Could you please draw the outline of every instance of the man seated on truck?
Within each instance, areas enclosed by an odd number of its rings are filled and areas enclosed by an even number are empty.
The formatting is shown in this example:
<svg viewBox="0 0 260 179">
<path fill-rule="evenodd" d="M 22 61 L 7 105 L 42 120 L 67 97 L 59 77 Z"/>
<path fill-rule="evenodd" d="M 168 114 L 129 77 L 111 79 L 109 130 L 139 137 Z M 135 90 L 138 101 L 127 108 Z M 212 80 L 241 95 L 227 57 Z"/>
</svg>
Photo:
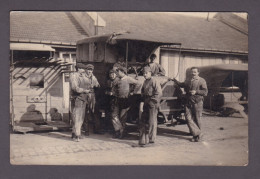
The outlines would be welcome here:
<svg viewBox="0 0 260 179">
<path fill-rule="evenodd" d="M 165 71 L 163 67 L 159 64 L 155 62 L 155 59 L 158 57 L 154 54 L 153 53 L 150 57 L 150 61 L 146 66 L 146 67 L 150 67 L 152 75 L 153 76 L 165 76 Z"/>
<path fill-rule="evenodd" d="M 126 66 L 125 62 L 124 57 L 120 57 L 116 60 L 118 61 L 113 65 L 113 70 L 117 71 L 120 67 L 126 67 Z"/>
</svg>

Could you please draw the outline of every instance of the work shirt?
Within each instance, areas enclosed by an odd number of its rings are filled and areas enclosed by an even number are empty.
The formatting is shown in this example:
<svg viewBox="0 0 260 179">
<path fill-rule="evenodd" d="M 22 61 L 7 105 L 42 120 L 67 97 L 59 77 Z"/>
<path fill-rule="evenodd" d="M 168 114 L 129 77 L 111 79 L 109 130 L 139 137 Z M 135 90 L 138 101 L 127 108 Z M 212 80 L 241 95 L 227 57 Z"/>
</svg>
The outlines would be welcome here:
<svg viewBox="0 0 260 179">
<path fill-rule="evenodd" d="M 160 64 L 153 62 L 154 63 L 149 63 L 148 65 L 151 69 L 152 76 L 160 75 L 161 76 L 165 76 L 165 70 L 164 69 Z"/>
<path fill-rule="evenodd" d="M 130 85 L 134 85 L 136 89 L 137 88 L 142 85 L 141 84 L 140 82 L 134 79 L 133 78 L 126 75 L 124 77 L 120 78 L 117 82 L 115 86 L 116 86 L 116 93 L 117 97 L 122 98 L 128 98 L 128 97 L 130 93 Z"/>
<path fill-rule="evenodd" d="M 162 91 L 161 86 L 159 82 L 160 81 L 158 81 L 152 77 L 150 79 L 146 79 L 143 84 L 142 90 L 142 94 L 143 98 L 142 101 L 146 103 L 147 101 L 148 103 L 152 100 L 155 103 L 159 103 L 162 96 Z"/>
<path fill-rule="evenodd" d="M 75 94 L 79 93 L 79 94 L 84 92 L 86 90 L 91 90 L 92 93 L 94 87 L 98 87 L 100 86 L 95 76 L 93 75 L 89 77 L 84 73 L 74 72 L 76 73 L 71 74 L 70 77 L 70 82 L 71 88 L 74 93 Z"/>
<path fill-rule="evenodd" d="M 208 92 L 206 81 L 202 78 L 198 76 L 190 79 L 188 79 L 183 83 L 178 82 L 181 87 L 184 87 L 184 89 L 186 93 L 187 98 L 190 102 L 195 103 L 199 103 L 197 102 L 203 101 L 203 97 L 206 96 L 207 96 Z M 190 92 L 191 90 L 195 90 L 196 91 L 195 95 L 191 95 Z"/>
<path fill-rule="evenodd" d="M 95 100 L 94 87 L 98 87 L 100 86 L 95 76 L 93 75 L 89 77 L 84 73 L 77 72 L 72 74 L 71 73 L 70 77 L 71 93 L 72 97 L 76 97 L 81 100 L 87 102 L 87 107 L 93 111 L 94 111 L 96 101 Z M 90 92 L 88 93 L 83 92 L 86 90 L 90 90 Z"/>
</svg>

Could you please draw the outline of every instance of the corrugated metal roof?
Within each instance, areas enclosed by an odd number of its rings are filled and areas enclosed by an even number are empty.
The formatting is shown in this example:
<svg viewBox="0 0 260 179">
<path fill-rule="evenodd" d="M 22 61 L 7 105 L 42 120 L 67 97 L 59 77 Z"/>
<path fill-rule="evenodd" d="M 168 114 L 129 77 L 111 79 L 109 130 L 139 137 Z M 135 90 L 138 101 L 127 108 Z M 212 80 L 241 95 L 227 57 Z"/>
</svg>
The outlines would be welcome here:
<svg viewBox="0 0 260 179">
<path fill-rule="evenodd" d="M 142 36 L 148 35 L 160 39 L 160 41 L 167 41 L 178 42 L 182 43 L 182 48 L 195 49 L 202 49 L 224 51 L 222 50 L 231 51 L 244 51 L 248 52 L 248 36 L 240 32 L 235 29 L 228 26 L 217 19 L 210 19 L 208 22 L 206 19 L 181 15 L 177 15 L 172 13 L 144 12 L 99 12 L 100 16 L 106 21 L 106 27 L 99 30 L 100 34 L 103 33 L 110 33 L 122 31 L 127 31 L 134 32 Z"/>
</svg>

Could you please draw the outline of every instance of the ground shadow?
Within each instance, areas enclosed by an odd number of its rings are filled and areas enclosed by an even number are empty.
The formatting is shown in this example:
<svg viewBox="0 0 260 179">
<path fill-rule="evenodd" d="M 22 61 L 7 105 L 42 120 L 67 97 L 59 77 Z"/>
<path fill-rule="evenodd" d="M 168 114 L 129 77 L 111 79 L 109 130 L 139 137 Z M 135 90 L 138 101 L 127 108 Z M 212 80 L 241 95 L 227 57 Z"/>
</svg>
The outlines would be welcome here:
<svg viewBox="0 0 260 179">
<path fill-rule="evenodd" d="M 59 130 L 55 131 L 37 131 L 27 132 L 30 133 L 42 136 L 49 137 L 62 140 L 70 141 L 72 140 L 71 137 L 71 131 L 69 130 Z"/>
<path fill-rule="evenodd" d="M 85 136 L 82 132 L 83 141 L 85 139 L 83 138 L 88 138 L 106 142 L 113 142 L 125 144 L 132 146 L 137 144 L 139 139 L 138 125 L 133 125 L 131 124 L 126 126 L 127 133 L 123 139 L 121 139 L 113 138 L 113 134 L 112 130 L 106 131 L 104 135 L 101 135 L 93 134 L 93 130 L 92 132 L 91 130 L 89 136 Z M 175 130 L 171 128 L 169 129 L 158 126 L 157 135 L 159 136 L 163 136 L 172 138 L 176 138 L 180 139 L 189 140 L 188 136 L 190 136 L 190 133 L 183 131 L 181 131 Z M 51 137 L 57 139 L 69 141 L 73 141 L 71 137 L 71 130 L 58 130 L 56 131 L 44 131 L 39 132 L 35 131 L 29 133 L 33 133 L 42 136 Z M 93 123 L 92 125 L 90 122 L 90 128 L 92 128 Z"/>
<path fill-rule="evenodd" d="M 188 138 L 186 138 L 192 135 L 188 132 L 182 131 L 171 129 L 162 128 L 158 127 L 157 131 L 157 135 L 159 136 L 163 136 L 168 137 L 182 139 L 187 140 L 191 140 Z"/>
</svg>

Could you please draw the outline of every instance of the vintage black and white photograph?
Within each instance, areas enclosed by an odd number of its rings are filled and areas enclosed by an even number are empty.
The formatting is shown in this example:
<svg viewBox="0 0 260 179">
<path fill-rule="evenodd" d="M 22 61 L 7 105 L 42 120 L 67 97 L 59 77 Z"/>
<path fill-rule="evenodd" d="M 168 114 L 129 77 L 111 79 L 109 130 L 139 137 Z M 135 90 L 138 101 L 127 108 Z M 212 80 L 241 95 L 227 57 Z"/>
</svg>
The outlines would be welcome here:
<svg viewBox="0 0 260 179">
<path fill-rule="evenodd" d="M 126 165 L 236 166 L 248 166 L 248 161 L 248 109 L 248 14 L 244 12 L 123 12 L 111 11 L 107 12 L 81 11 L 10 11 L 10 164 L 15 165 L 93 165 L 97 166 Z"/>
</svg>

